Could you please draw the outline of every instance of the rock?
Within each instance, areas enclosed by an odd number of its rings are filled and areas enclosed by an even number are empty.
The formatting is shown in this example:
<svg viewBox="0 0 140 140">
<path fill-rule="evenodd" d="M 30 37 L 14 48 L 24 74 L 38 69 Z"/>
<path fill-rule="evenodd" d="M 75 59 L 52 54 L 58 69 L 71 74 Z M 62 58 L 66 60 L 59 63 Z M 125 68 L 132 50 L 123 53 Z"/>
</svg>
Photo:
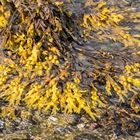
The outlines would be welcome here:
<svg viewBox="0 0 140 140">
<path fill-rule="evenodd" d="M 59 127 L 57 128 L 56 128 L 55 132 L 60 135 L 63 135 L 64 136 L 66 132 L 66 129 L 63 127 Z"/>
<path fill-rule="evenodd" d="M 48 119 L 49 122 L 50 120 L 50 123 L 55 124 L 57 124 L 58 120 L 59 119 L 52 116 L 51 115 Z"/>
<path fill-rule="evenodd" d="M 7 134 L 2 138 L 5 140 L 27 140 L 28 138 L 27 133 L 23 131 L 18 131 L 14 133 Z"/>
<path fill-rule="evenodd" d="M 86 126 L 84 125 L 86 124 L 82 123 L 77 125 L 78 129 L 82 129 Z"/>
<path fill-rule="evenodd" d="M 53 121 L 58 121 L 58 119 L 54 117 L 51 116 L 47 119 Z"/>
<path fill-rule="evenodd" d="M 84 133 L 76 136 L 75 136 L 73 140 L 102 140 L 93 134 Z"/>
<path fill-rule="evenodd" d="M 137 132 L 136 135 L 136 137 L 140 139 L 140 132 Z"/>
<path fill-rule="evenodd" d="M 2 130 L 3 130 L 5 126 L 5 122 L 1 120 L 0 121 L 0 132 L 2 132 Z"/>
<path fill-rule="evenodd" d="M 68 124 L 75 124 L 77 122 L 76 119 L 77 118 L 76 115 L 72 114 L 73 115 L 69 114 L 62 114 L 64 115 L 60 115 L 59 120 L 59 122 L 65 125 Z"/>
<path fill-rule="evenodd" d="M 94 130 L 97 125 L 97 123 L 90 123 L 92 124 L 87 124 L 86 127 L 90 130 Z"/>
</svg>

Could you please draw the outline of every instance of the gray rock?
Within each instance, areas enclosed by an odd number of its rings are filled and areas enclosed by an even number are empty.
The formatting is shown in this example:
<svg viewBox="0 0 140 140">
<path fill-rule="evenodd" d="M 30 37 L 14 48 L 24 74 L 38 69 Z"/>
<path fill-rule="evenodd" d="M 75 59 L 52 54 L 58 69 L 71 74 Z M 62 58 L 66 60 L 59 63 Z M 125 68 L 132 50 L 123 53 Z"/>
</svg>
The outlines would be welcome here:
<svg viewBox="0 0 140 140">
<path fill-rule="evenodd" d="M 75 136 L 73 140 L 102 140 L 93 134 L 84 133 L 76 136 Z"/>
</svg>

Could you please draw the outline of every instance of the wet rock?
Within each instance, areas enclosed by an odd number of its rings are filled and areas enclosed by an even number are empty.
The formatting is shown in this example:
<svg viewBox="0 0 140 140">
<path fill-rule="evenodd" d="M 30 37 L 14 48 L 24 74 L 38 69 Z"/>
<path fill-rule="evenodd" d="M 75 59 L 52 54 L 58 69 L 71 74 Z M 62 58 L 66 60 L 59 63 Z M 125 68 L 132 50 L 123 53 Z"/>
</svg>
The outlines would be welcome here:
<svg viewBox="0 0 140 140">
<path fill-rule="evenodd" d="M 102 140 L 93 134 L 84 133 L 76 136 L 75 136 L 73 140 Z"/>
<path fill-rule="evenodd" d="M 54 117 L 50 116 L 48 119 L 48 120 L 56 122 L 57 120 L 58 122 L 58 119 Z"/>
<path fill-rule="evenodd" d="M 55 133 L 61 135 L 62 136 L 63 134 L 63 137 L 66 133 L 66 129 L 63 127 L 58 127 L 57 129 L 56 127 Z"/>
<path fill-rule="evenodd" d="M 137 132 L 136 135 L 136 137 L 140 139 L 140 132 Z"/>
<path fill-rule="evenodd" d="M 2 132 L 5 126 L 5 122 L 2 120 L 0 120 L 0 134 Z"/>
<path fill-rule="evenodd" d="M 94 130 L 96 128 L 97 124 L 98 123 L 90 123 L 92 124 L 88 124 L 87 123 L 86 128 L 90 130 Z"/>
<path fill-rule="evenodd" d="M 78 129 L 82 129 L 86 126 L 84 125 L 86 124 L 82 123 L 77 125 Z"/>
<path fill-rule="evenodd" d="M 2 138 L 5 140 L 24 140 L 28 139 L 28 136 L 26 132 L 22 131 L 18 131 L 14 133 L 7 134 Z"/>
<path fill-rule="evenodd" d="M 57 124 L 58 122 L 58 118 L 56 118 L 52 116 L 51 115 L 48 119 L 49 122 L 53 124 Z"/>
<path fill-rule="evenodd" d="M 63 114 L 65 115 L 60 115 L 59 120 L 59 122 L 65 125 L 68 124 L 77 124 L 77 115 L 73 114 L 72 115 L 70 114 Z"/>
</svg>

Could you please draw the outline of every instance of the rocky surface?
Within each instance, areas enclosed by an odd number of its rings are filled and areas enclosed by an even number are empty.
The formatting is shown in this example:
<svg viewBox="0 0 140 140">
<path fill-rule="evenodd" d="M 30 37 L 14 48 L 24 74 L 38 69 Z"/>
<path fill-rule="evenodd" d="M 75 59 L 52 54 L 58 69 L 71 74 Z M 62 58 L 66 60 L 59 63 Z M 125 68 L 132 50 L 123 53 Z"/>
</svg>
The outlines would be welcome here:
<svg viewBox="0 0 140 140">
<path fill-rule="evenodd" d="M 95 122 L 88 117 L 89 116 L 73 114 L 74 115 L 63 115 L 61 114 L 50 116 L 41 115 L 37 113 L 34 113 L 34 115 L 27 119 L 24 119 L 18 118 L 14 121 L 10 122 L 10 121 L 5 119 L 0 121 L 0 140 L 26 140 L 30 139 L 37 140 L 139 140 L 140 138 L 140 121 L 134 118 L 134 122 L 129 121 L 129 118 L 123 117 L 118 117 L 114 116 L 110 117 L 106 116 L 106 117 L 100 119 L 99 121 Z"/>
</svg>

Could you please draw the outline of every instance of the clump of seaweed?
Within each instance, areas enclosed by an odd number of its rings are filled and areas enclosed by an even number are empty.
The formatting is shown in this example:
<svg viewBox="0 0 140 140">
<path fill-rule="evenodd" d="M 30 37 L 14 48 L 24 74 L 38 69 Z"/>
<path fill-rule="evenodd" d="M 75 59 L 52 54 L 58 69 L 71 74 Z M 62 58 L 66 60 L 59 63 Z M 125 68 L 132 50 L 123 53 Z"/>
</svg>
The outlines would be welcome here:
<svg viewBox="0 0 140 140">
<path fill-rule="evenodd" d="M 137 51 L 126 57 L 126 53 L 133 48 L 139 47 L 140 43 L 138 35 L 132 35 L 129 33 L 130 29 L 120 24 L 126 20 L 134 19 L 137 23 L 139 18 L 133 15 L 134 14 L 129 15 L 129 11 L 121 11 L 116 7 L 108 7 L 107 3 L 103 1 L 95 2 L 91 1 L 85 2 L 85 7 L 92 6 L 90 13 L 81 15 L 83 20 L 77 20 L 73 19 L 72 13 L 66 11 L 64 7 L 65 3 L 56 1 L 30 0 L 12 0 L 10 1 L 2 0 L 0 7 L 0 24 L 1 38 L 2 42 L 1 45 L 0 76 L 0 99 L 7 104 L 1 108 L 1 115 L 15 118 L 15 111 L 20 110 L 21 105 L 30 110 L 38 110 L 42 112 L 49 112 L 56 113 L 60 111 L 66 113 L 81 113 L 82 110 L 95 120 L 102 114 L 102 110 L 110 107 L 109 100 L 115 94 L 121 103 L 128 102 L 134 111 L 134 114 L 138 114 L 140 110 L 139 105 L 140 101 L 139 97 L 140 77 L 140 65 L 136 58 L 139 55 Z M 98 50 L 93 47 L 92 51 L 86 49 L 86 40 L 104 42 L 109 40 L 124 44 L 123 49 L 118 52 Z M 128 101 L 130 95 L 131 99 Z M 80 27 L 77 26 L 79 23 Z"/>
</svg>

